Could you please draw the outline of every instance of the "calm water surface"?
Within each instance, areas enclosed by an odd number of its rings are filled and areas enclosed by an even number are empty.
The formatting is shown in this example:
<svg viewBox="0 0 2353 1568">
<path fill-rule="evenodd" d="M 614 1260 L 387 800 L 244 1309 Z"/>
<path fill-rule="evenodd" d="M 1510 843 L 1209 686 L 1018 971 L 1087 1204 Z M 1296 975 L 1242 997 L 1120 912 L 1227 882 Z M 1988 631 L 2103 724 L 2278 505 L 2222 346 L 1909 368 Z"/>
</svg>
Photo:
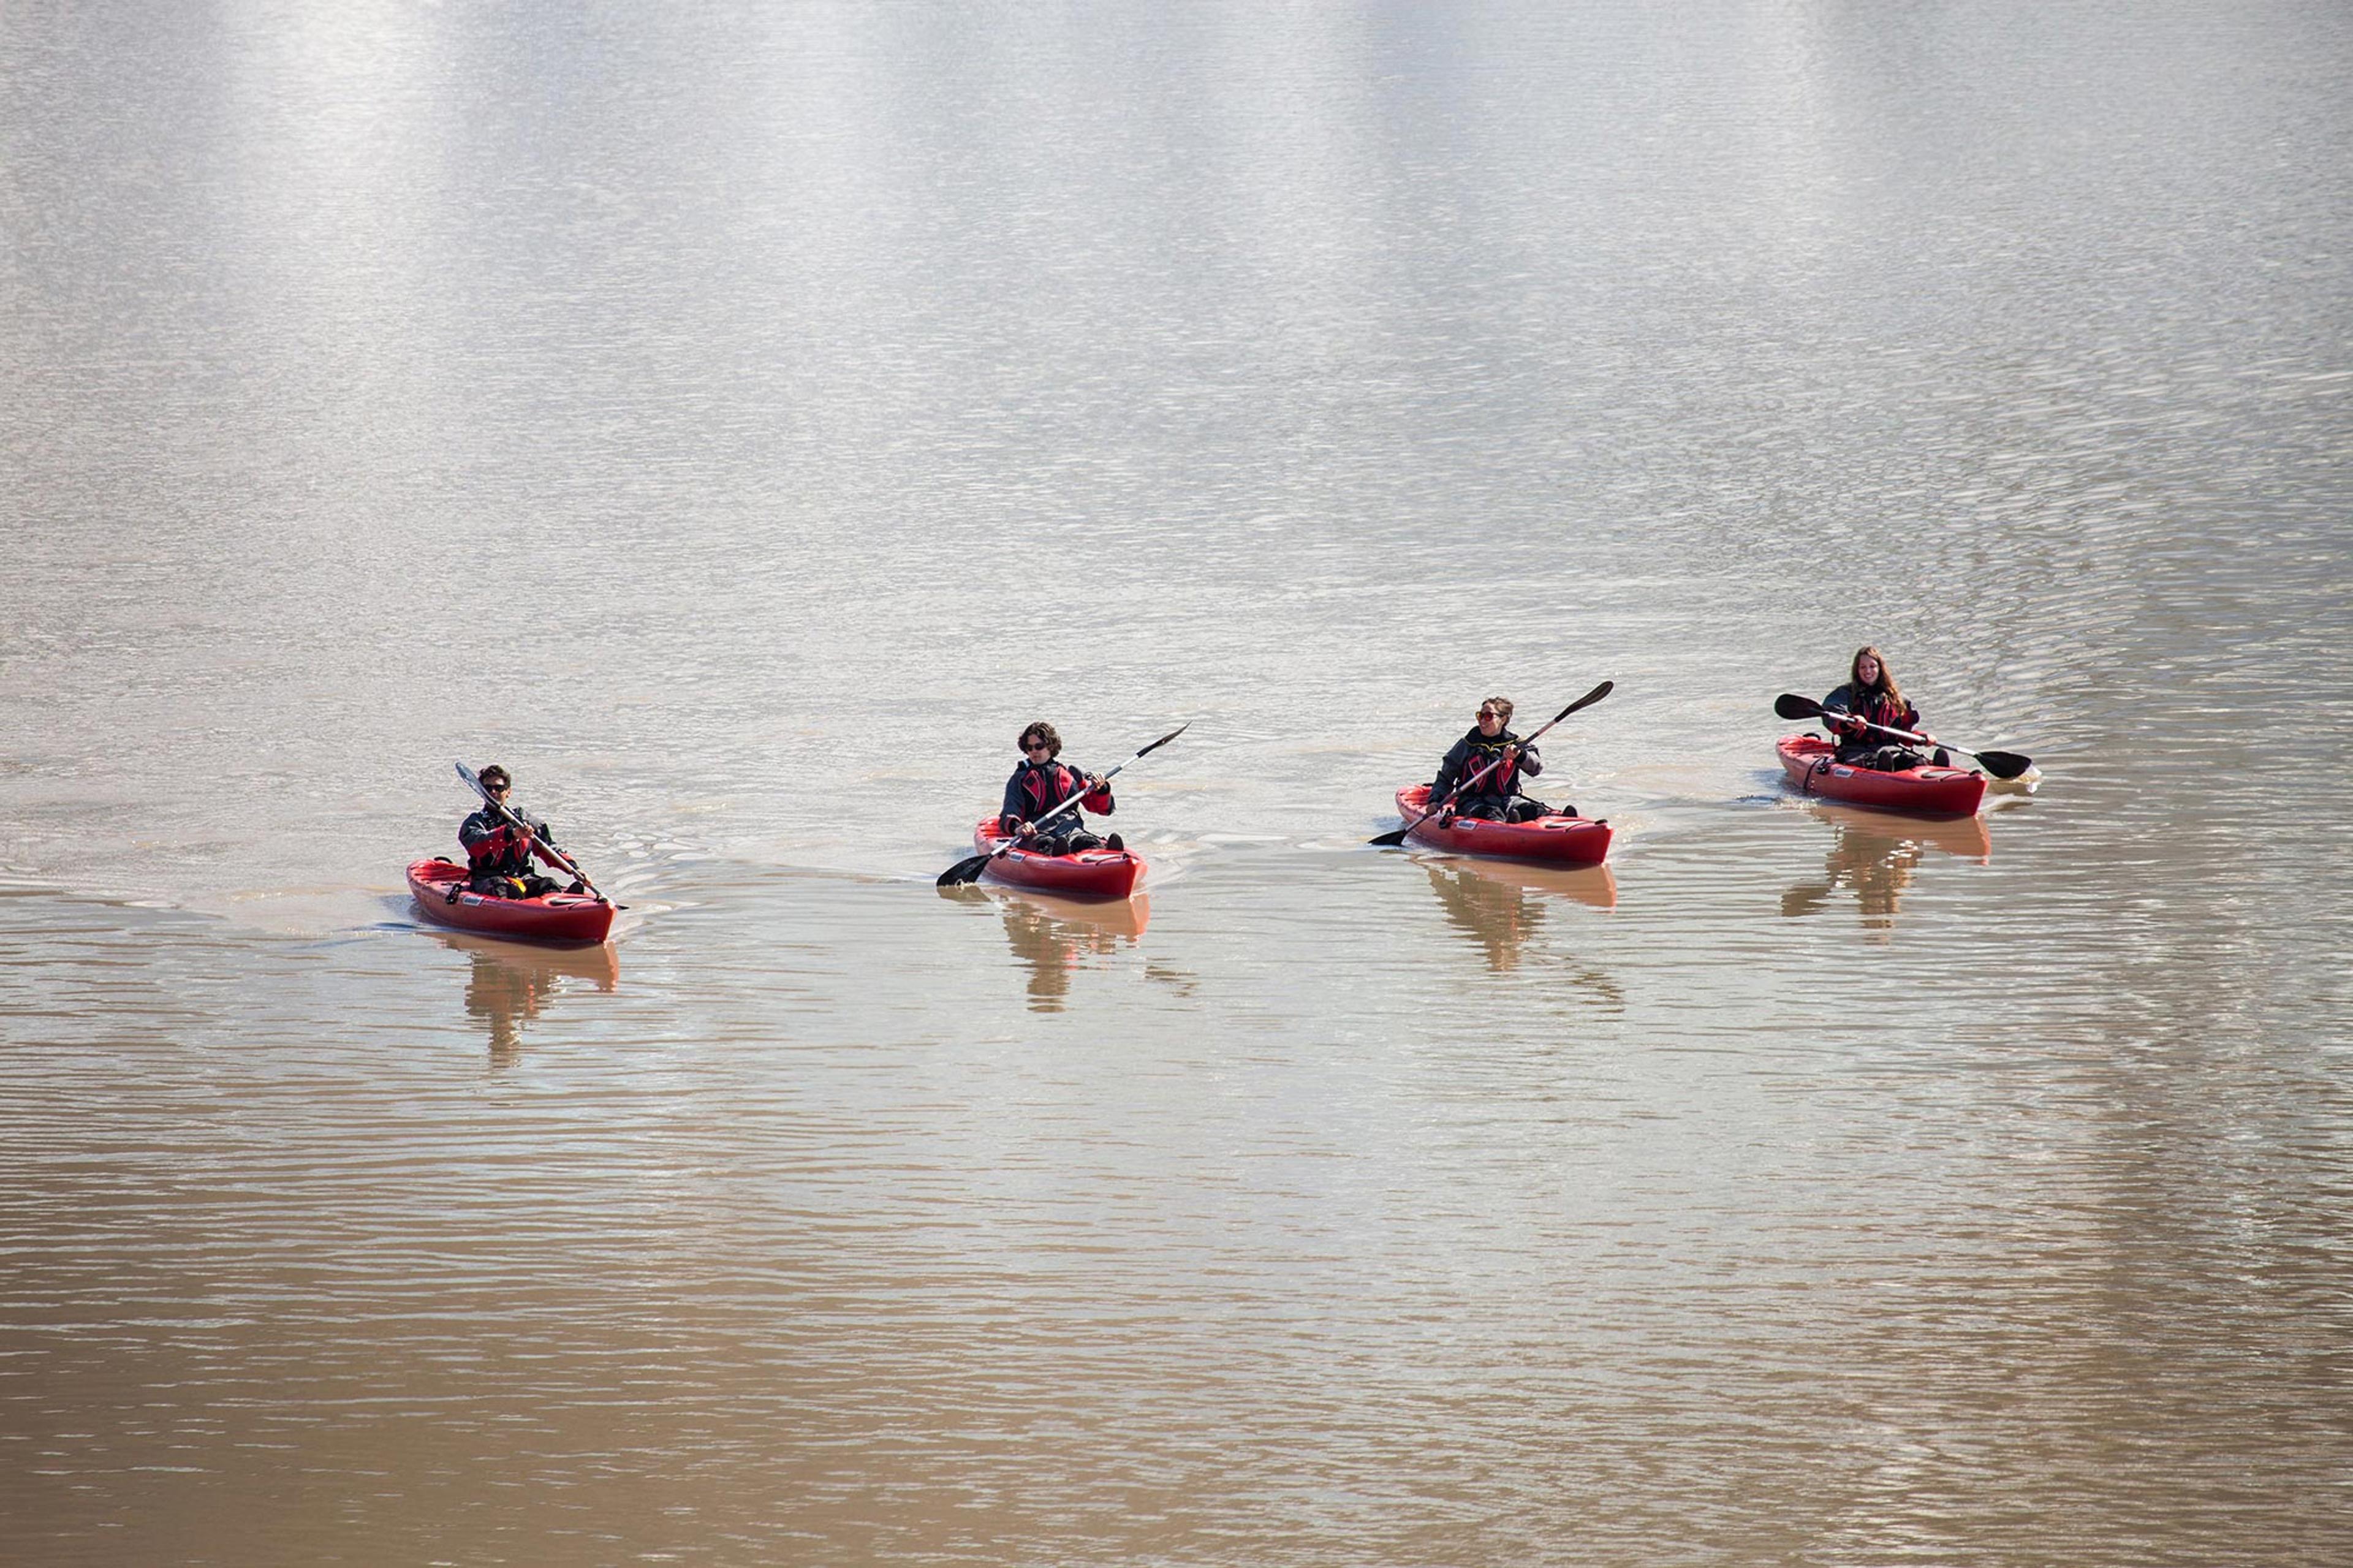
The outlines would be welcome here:
<svg viewBox="0 0 2353 1568">
<path fill-rule="evenodd" d="M 973 6 L 60 5 L 0 20 L 0 1558 L 26 1563 L 2304 1563 L 2347 1559 L 2353 1472 L 2353 22 L 2335 5 Z M 2046 777 L 1963 825 L 1914 823 L 1793 798 L 1771 766 L 1777 691 L 1823 692 L 1872 639 L 1942 734 L 2033 752 Z M 1491 691 L 1541 718 L 1606 676 L 1619 690 L 1547 739 L 1546 790 L 1619 828 L 1609 870 L 1566 874 L 1362 847 Z M 607 950 L 540 952 L 421 927 L 399 868 L 456 846 L 452 757 L 499 762 L 630 911 Z M 1040 715 L 1098 770 L 1187 718 L 1195 728 L 1121 779 L 1118 824 L 1154 865 L 1147 898 L 1113 909 L 934 888 Z"/>
</svg>

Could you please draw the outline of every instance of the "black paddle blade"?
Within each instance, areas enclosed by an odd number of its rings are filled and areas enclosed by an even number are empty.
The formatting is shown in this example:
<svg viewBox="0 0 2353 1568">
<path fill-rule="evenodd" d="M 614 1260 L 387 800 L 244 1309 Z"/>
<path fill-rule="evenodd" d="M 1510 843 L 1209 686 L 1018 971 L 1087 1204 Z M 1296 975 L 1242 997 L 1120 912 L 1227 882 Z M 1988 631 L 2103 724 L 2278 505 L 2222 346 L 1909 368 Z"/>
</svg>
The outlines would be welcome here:
<svg viewBox="0 0 2353 1568">
<path fill-rule="evenodd" d="M 1367 841 L 1369 846 L 1386 847 L 1401 846 L 1405 841 L 1409 830 L 1405 828 L 1396 830 L 1375 837 Z"/>
<path fill-rule="evenodd" d="M 1997 778 L 2007 780 L 2020 777 L 2032 767 L 2031 758 L 2024 755 L 2000 751 L 1990 751 L 1973 753 L 1988 773 Z"/>
<path fill-rule="evenodd" d="M 1614 689 L 1614 681 L 1605 679 L 1588 693 L 1562 710 L 1551 722 L 1556 723 L 1576 711 L 1591 705 L 1606 698 Z"/>
<path fill-rule="evenodd" d="M 1774 706 L 1777 715 L 1784 719 L 1797 721 L 1820 717 L 1823 711 L 1820 702 L 1796 694 L 1783 694 L 1776 700 Z"/>
<path fill-rule="evenodd" d="M 960 861 L 940 875 L 935 881 L 935 887 L 945 888 L 968 884 L 976 882 L 993 857 L 987 854 L 979 854 Z"/>
<path fill-rule="evenodd" d="M 1150 743 L 1134 754 L 1138 759 L 1172 742 L 1190 728 L 1190 721 L 1187 721 L 1176 730 Z"/>
</svg>

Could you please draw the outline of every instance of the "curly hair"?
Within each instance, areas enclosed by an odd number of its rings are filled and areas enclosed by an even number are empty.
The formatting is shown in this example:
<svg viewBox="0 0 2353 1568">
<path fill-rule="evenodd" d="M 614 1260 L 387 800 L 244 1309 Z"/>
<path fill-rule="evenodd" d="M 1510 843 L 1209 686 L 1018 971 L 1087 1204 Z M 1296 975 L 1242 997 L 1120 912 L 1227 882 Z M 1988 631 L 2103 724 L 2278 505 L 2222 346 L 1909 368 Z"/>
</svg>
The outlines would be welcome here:
<svg viewBox="0 0 2353 1568">
<path fill-rule="evenodd" d="M 1033 737 L 1043 742 L 1049 750 L 1050 757 L 1058 757 L 1062 744 L 1058 732 L 1051 724 L 1043 721 L 1038 721 L 1030 723 L 1022 730 L 1018 744 L 1019 750 L 1026 754 Z"/>
</svg>

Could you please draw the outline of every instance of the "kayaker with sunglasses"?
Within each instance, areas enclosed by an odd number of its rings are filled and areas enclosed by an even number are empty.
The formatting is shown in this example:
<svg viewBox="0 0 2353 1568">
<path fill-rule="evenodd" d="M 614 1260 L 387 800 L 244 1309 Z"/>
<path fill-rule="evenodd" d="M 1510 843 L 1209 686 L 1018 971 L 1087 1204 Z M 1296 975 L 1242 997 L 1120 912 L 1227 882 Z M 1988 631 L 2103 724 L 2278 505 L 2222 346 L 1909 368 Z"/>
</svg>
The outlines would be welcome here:
<svg viewBox="0 0 2353 1568">
<path fill-rule="evenodd" d="M 1824 710 L 1836 710 L 1865 723 L 1924 733 L 1918 710 L 1901 692 L 1881 652 L 1874 645 L 1857 649 L 1851 661 L 1849 680 L 1821 700 Z M 1824 713 L 1824 721 L 1837 742 L 1836 761 L 1846 765 L 1884 772 L 1898 772 L 1924 765 L 1949 766 L 1949 754 L 1941 746 L 1926 753 L 1849 721 Z"/>
<path fill-rule="evenodd" d="M 1024 758 L 1009 777 L 1004 794 L 998 826 L 1008 834 L 1024 835 L 1024 848 L 1058 856 L 1100 847 L 1124 850 L 1124 842 L 1116 832 L 1106 839 L 1086 829 L 1080 818 L 1084 812 L 1108 816 L 1116 808 L 1110 788 L 1102 779 L 1059 761 L 1062 742 L 1053 725 L 1039 720 L 1023 729 L 1018 745 Z M 1082 788 L 1086 792 L 1080 806 L 1061 813 L 1034 830 L 1029 826 Z"/>
<path fill-rule="evenodd" d="M 1498 764 L 1443 811 L 1440 825 L 1456 816 L 1517 824 L 1551 815 L 1575 816 L 1575 807 L 1555 808 L 1520 792 L 1522 780 L 1540 774 L 1544 765 L 1535 747 L 1523 743 L 1508 727 L 1514 707 L 1509 699 L 1493 696 L 1480 704 L 1474 726 L 1446 754 L 1427 797 L 1433 803 L 1443 801 L 1458 785 L 1493 764 Z"/>
<path fill-rule="evenodd" d="M 515 812 L 513 819 L 487 805 L 463 821 L 458 834 L 469 856 L 469 885 L 474 892 L 509 899 L 535 898 L 560 889 L 557 881 L 535 872 L 532 857 L 544 846 L 554 846 L 552 831 L 544 822 L 531 823 Z M 503 806 L 512 785 L 506 769 L 495 763 L 480 769 L 476 776 L 483 790 Z M 584 892 L 584 885 L 576 881 L 564 891 Z M 516 821 L 526 822 L 529 832 L 516 826 Z"/>
</svg>

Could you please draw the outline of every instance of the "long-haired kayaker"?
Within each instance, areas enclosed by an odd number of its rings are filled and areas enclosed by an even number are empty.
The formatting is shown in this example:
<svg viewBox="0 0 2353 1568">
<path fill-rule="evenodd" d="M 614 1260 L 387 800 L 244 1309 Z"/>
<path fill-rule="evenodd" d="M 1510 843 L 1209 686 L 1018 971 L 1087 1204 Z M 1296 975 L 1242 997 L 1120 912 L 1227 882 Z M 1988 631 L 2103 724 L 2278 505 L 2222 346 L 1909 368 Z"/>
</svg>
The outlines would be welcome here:
<svg viewBox="0 0 2353 1568">
<path fill-rule="evenodd" d="M 1925 733 L 1917 708 L 1903 695 L 1879 647 L 1868 644 L 1856 651 L 1851 661 L 1849 679 L 1822 700 L 1822 708 L 1838 710 L 1866 723 Z M 1940 746 L 1929 754 L 1852 722 L 1825 716 L 1825 722 L 1837 741 L 1837 762 L 1882 772 L 1897 772 L 1927 764 L 1949 766 L 1949 754 Z"/>
<path fill-rule="evenodd" d="M 1576 816 L 1575 806 L 1555 808 L 1522 793 L 1523 780 L 1541 774 L 1544 765 L 1536 748 L 1523 742 L 1508 727 L 1514 703 L 1504 697 L 1489 697 L 1479 705 L 1475 724 L 1446 754 L 1427 796 L 1432 804 L 1442 801 L 1460 784 L 1496 764 L 1467 792 L 1443 809 L 1440 826 L 1456 816 L 1510 823 L 1525 822 L 1547 816 Z"/>
<path fill-rule="evenodd" d="M 1053 724 L 1037 720 L 1022 730 L 1018 744 L 1023 757 L 1005 786 L 999 826 L 1006 833 L 1024 836 L 1024 847 L 1044 854 L 1063 855 L 1100 847 L 1122 850 L 1124 845 L 1116 832 L 1107 839 L 1088 830 L 1081 821 L 1082 812 L 1108 816 L 1116 805 L 1106 782 L 1059 760 L 1062 742 Z M 1030 825 L 1082 789 L 1086 792 L 1080 805 L 1033 829 Z"/>
<path fill-rule="evenodd" d="M 486 805 L 463 821 L 458 834 L 469 858 L 469 887 L 477 893 L 512 899 L 535 898 L 559 889 L 557 881 L 535 872 L 532 858 L 554 843 L 549 825 L 513 815 L 514 820 Z M 502 766 L 493 763 L 480 769 L 475 776 L 484 791 L 503 806 L 512 786 L 510 775 Z M 583 893 L 585 886 L 576 880 L 564 891 Z M 516 827 L 515 821 L 525 822 L 528 831 Z"/>
</svg>

